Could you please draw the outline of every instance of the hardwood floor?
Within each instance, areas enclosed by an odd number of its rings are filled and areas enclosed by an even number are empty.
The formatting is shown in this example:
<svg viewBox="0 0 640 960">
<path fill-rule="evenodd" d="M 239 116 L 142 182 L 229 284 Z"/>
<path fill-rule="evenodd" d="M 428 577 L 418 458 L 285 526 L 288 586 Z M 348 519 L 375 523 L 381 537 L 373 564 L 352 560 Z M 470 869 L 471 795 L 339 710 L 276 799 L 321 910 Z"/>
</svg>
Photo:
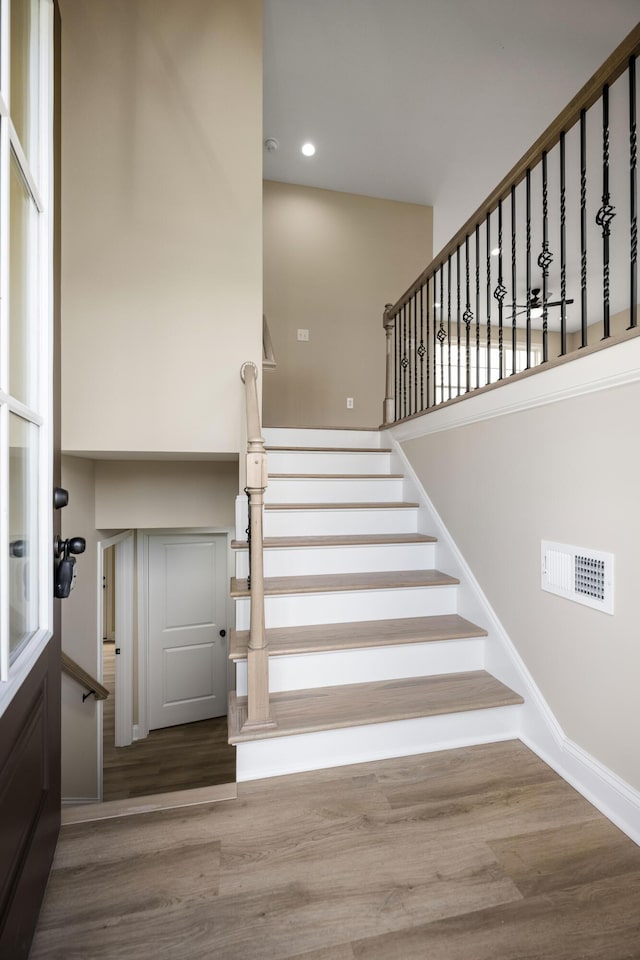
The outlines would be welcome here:
<svg viewBox="0 0 640 960">
<path fill-rule="evenodd" d="M 229 746 L 227 740 L 227 717 L 223 717 L 152 731 L 149 736 L 126 747 L 114 748 L 115 711 L 114 706 L 115 668 L 114 643 L 104 643 L 103 648 L 103 680 L 111 695 L 103 704 L 103 801 L 117 800 L 234 782 L 236 777 L 235 748 Z"/>
<path fill-rule="evenodd" d="M 241 784 L 235 801 L 64 827 L 31 955 L 31 960 L 262 960 L 582 960 L 640 959 L 640 850 L 520 742 L 508 742 Z"/>
</svg>

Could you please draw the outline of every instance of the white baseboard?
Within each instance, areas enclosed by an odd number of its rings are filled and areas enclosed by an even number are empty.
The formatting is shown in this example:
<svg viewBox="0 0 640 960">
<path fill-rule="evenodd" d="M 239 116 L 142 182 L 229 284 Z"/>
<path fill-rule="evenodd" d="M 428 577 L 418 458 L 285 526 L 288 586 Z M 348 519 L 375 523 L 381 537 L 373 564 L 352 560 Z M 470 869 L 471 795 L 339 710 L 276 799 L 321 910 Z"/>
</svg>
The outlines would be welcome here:
<svg viewBox="0 0 640 960">
<path fill-rule="evenodd" d="M 640 793 L 594 757 L 567 737 L 490 603 L 407 458 L 393 432 L 389 430 L 386 435 L 393 448 L 393 455 L 408 481 L 409 489 L 404 494 L 419 502 L 419 531 L 436 535 L 445 555 L 437 561 L 439 568 L 460 579 L 459 613 L 489 630 L 489 636 L 485 642 L 485 669 L 523 696 L 525 703 L 520 715 L 519 739 L 561 776 L 636 843 L 640 845 Z"/>
<path fill-rule="evenodd" d="M 518 718 L 522 705 L 510 706 L 371 724 L 239 743 L 237 747 L 236 777 L 239 782 L 406 756 L 416 755 L 518 738 Z"/>
</svg>

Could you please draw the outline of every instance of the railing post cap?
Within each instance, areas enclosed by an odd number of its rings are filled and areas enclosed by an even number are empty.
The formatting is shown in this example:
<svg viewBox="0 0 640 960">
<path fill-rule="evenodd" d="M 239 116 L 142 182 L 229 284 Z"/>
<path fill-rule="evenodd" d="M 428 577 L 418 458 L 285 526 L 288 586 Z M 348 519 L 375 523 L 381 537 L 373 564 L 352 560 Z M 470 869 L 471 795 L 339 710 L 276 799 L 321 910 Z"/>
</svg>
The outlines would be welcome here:
<svg viewBox="0 0 640 960">
<path fill-rule="evenodd" d="M 256 379 L 258 375 L 258 369 L 256 365 L 253 361 L 245 361 L 242 365 L 240 369 L 240 374 L 242 382 L 244 383 L 246 382 L 245 373 L 245 369 L 248 367 L 253 368 Z"/>
</svg>

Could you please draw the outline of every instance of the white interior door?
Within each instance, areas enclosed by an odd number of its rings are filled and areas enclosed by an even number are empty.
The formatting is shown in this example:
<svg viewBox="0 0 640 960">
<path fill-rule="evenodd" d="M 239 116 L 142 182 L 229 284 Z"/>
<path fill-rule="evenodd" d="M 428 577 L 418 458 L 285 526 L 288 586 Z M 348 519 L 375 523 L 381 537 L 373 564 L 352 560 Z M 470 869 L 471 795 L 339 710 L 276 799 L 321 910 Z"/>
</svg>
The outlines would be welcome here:
<svg viewBox="0 0 640 960">
<path fill-rule="evenodd" d="M 226 656 L 226 630 L 227 548 L 225 535 L 155 535 L 149 537 L 148 577 L 149 681 L 149 730 L 225 715 L 227 711 Z"/>
</svg>

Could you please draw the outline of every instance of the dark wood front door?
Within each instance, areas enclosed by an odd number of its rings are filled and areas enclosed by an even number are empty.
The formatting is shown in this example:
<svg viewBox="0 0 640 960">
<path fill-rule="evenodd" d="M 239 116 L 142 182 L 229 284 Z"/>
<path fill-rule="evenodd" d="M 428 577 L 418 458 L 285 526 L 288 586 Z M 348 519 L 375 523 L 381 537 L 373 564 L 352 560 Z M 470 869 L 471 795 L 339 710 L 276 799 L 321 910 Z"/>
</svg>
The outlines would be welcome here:
<svg viewBox="0 0 640 960">
<path fill-rule="evenodd" d="M 54 601 L 53 635 L 0 717 L 0 959 L 5 960 L 27 960 L 54 853 L 60 825 L 60 601 Z M 53 487 L 60 486 L 60 312 L 59 308 L 60 244 L 59 240 L 60 160 L 60 20 L 56 3 L 54 15 L 54 169 L 53 320 L 54 324 L 53 419 L 54 450 Z M 60 513 L 51 504 L 54 532 L 60 534 Z M 52 589 L 48 582 L 42 589 Z"/>
</svg>

